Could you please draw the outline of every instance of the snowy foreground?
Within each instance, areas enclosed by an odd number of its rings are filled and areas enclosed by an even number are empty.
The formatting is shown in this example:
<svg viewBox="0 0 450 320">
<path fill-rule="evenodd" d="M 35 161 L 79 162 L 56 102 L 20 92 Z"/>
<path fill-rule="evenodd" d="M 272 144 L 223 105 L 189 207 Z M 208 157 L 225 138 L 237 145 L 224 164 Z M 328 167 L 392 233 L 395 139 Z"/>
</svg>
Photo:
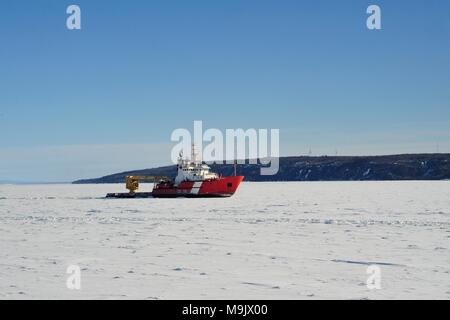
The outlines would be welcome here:
<svg viewBox="0 0 450 320">
<path fill-rule="evenodd" d="M 436 182 L 333 182 L 301 183 L 243 183 L 234 197 L 225 199 L 102 199 L 105 193 L 123 191 L 124 185 L 52 185 L 0 186 L 0 299 L 131 299 L 423 299 L 450 299 L 450 181 Z M 66 287 L 67 269 L 71 264 L 81 267 L 81 290 L 71 290 Z M 381 289 L 368 290 L 366 268 L 372 264 L 379 265 L 381 272 Z M 145 184 L 143 190 L 152 187 Z"/>
</svg>

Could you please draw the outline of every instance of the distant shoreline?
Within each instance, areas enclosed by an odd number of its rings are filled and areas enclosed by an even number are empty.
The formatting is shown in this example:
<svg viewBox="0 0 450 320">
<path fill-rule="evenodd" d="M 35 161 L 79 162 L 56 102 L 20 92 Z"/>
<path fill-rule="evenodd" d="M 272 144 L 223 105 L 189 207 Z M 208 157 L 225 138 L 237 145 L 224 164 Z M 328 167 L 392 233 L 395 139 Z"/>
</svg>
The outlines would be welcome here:
<svg viewBox="0 0 450 320">
<path fill-rule="evenodd" d="M 271 181 L 275 182 L 290 181 L 373 181 L 422 180 L 450 180 L 450 154 L 446 153 L 436 154 L 410 154 L 371 156 L 325 156 L 317 157 L 305 156 L 279 157 L 280 168 L 277 174 L 269 176 L 260 175 L 261 164 L 241 164 L 237 166 L 237 174 L 246 176 L 244 181 Z M 72 183 L 76 184 L 123 183 L 127 175 L 153 175 L 173 177 L 176 175 L 176 165 L 140 170 L 133 170 L 109 175 L 97 178 L 77 180 Z M 211 164 L 211 170 L 225 176 L 233 175 L 233 166 L 228 164 Z"/>
<path fill-rule="evenodd" d="M 0 185 L 47 185 L 66 184 L 73 184 L 73 182 L 32 182 L 14 181 L 0 181 Z"/>
<path fill-rule="evenodd" d="M 357 182 L 374 182 L 372 183 L 381 182 L 445 182 L 450 181 L 450 179 L 432 180 L 427 180 L 421 179 L 423 180 L 331 180 L 309 181 L 245 181 L 245 180 L 241 183 L 295 183 L 299 182 L 306 183 L 335 183 L 350 182 L 348 183 Z M 41 183 L 37 182 L 31 183 L 0 183 L 0 186 L 26 186 L 63 185 L 99 185 L 106 184 L 122 185 L 125 183 L 123 182 L 99 183 L 78 183 L 70 182 L 66 183 L 50 182 L 45 182 Z M 152 184 L 152 182 L 141 182 L 142 185 L 148 184 Z"/>
</svg>

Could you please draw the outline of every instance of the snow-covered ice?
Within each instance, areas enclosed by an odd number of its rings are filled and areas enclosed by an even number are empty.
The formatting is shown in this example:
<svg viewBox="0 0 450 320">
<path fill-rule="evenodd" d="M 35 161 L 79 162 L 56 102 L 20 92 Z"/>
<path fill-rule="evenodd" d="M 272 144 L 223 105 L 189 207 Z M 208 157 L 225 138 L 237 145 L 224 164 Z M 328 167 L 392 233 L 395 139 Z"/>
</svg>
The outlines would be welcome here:
<svg viewBox="0 0 450 320">
<path fill-rule="evenodd" d="M 243 183 L 234 197 L 221 199 L 103 199 L 105 193 L 123 191 L 123 185 L 48 185 L 0 186 L 0 299 L 213 299 L 421 299 L 450 298 L 450 181 L 428 182 L 341 182 Z M 376 263 L 381 269 L 381 289 L 369 290 L 366 285 L 367 267 Z M 81 269 L 81 290 L 71 290 L 66 287 L 68 265 L 78 265 Z"/>
</svg>

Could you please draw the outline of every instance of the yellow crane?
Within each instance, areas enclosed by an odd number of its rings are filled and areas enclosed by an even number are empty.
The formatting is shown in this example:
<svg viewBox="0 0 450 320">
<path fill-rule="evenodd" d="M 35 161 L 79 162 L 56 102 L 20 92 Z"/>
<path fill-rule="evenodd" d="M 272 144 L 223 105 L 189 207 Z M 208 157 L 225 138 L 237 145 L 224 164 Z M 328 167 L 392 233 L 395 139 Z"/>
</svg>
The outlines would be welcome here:
<svg viewBox="0 0 450 320">
<path fill-rule="evenodd" d="M 141 181 L 156 182 L 165 181 L 169 180 L 169 178 L 165 176 L 126 176 L 126 189 L 128 189 L 130 194 L 134 195 L 139 188 L 139 182 Z"/>
<path fill-rule="evenodd" d="M 125 176 L 126 184 L 126 188 L 130 191 L 127 193 L 109 193 L 105 196 L 108 198 L 145 198 L 152 197 L 152 192 L 137 192 L 139 189 L 139 184 L 141 181 L 154 182 L 166 181 L 170 181 L 170 178 L 163 176 Z"/>
</svg>

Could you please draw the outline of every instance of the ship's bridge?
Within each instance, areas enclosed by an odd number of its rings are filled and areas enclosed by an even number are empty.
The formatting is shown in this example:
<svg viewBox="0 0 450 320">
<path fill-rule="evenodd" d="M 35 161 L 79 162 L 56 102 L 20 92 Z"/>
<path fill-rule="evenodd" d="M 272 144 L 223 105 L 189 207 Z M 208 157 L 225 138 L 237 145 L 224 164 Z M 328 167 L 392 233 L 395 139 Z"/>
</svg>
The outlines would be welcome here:
<svg viewBox="0 0 450 320">
<path fill-rule="evenodd" d="M 192 149 L 191 160 L 186 160 L 182 158 L 182 154 L 179 156 L 177 165 L 178 173 L 175 179 L 175 184 L 177 185 L 184 181 L 200 181 L 218 179 L 218 174 L 210 172 L 210 167 L 207 165 L 202 163 L 202 161 L 198 160 L 193 146 Z"/>
</svg>

